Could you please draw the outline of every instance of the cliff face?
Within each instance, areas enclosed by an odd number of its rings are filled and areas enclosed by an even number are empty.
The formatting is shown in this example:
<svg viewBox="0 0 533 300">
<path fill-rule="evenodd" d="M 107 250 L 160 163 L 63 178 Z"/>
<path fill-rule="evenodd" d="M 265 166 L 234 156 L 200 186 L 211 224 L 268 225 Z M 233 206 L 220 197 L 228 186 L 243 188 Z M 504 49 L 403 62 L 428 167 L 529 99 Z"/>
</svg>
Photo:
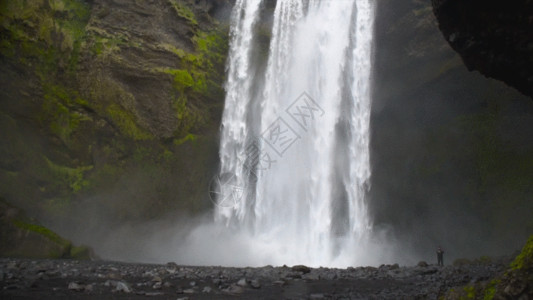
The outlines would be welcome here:
<svg viewBox="0 0 533 300">
<path fill-rule="evenodd" d="M 149 1 L 119 0 L 37 0 L 33 1 L 3 1 L 0 5 L 0 86 L 0 138 L 4 141 L 0 146 L 0 196 L 46 220 L 75 218 L 74 223 L 86 228 L 92 216 L 102 214 L 115 221 L 152 218 L 177 209 L 195 212 L 210 204 L 205 197 L 208 181 L 217 161 L 218 128 L 223 105 L 224 66 L 227 49 L 227 25 L 223 22 L 230 5 L 224 1 L 153 0 Z M 88 221 L 80 223 L 80 215 L 85 215 Z"/>
<path fill-rule="evenodd" d="M 533 210 L 530 184 L 533 180 L 533 101 L 498 80 L 483 77 L 476 72 L 469 72 L 461 60 L 461 56 L 450 47 L 440 32 L 430 2 L 419 0 L 406 1 L 384 0 L 377 2 L 374 89 L 371 125 L 372 180 L 369 203 L 377 227 L 393 228 L 405 252 L 413 248 L 420 259 L 434 260 L 432 248 L 439 245 L 448 250 L 446 259 L 450 261 L 458 257 L 500 254 L 517 249 L 531 233 L 533 226 L 529 212 Z"/>
<path fill-rule="evenodd" d="M 533 1 L 514 1 L 504 4 L 479 0 L 471 1 L 449 0 L 432 0 L 434 13 L 438 20 L 440 30 L 452 48 L 460 54 L 469 71 L 476 70 L 485 75 L 503 81 L 526 95 L 533 97 Z"/>
</svg>

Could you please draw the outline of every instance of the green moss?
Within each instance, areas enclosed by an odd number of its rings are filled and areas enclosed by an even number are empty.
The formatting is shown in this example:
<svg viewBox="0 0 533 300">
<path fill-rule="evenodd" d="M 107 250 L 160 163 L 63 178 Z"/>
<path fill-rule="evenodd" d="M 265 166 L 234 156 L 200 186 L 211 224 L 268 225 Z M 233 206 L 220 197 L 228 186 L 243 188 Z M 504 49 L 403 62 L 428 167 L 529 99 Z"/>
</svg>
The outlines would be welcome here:
<svg viewBox="0 0 533 300">
<path fill-rule="evenodd" d="M 38 225 L 33 224 L 24 222 L 20 220 L 13 220 L 12 222 L 16 227 L 33 232 L 39 234 L 60 245 L 65 246 L 69 246 L 71 245 L 70 241 L 67 240 L 61 237 L 54 232 L 45 227 Z"/>
<path fill-rule="evenodd" d="M 194 12 L 188 7 L 186 5 L 175 0 L 169 0 L 169 1 L 174 8 L 179 17 L 186 19 L 191 25 L 198 25 Z"/>
<path fill-rule="evenodd" d="M 172 76 L 174 93 L 173 105 L 179 124 L 178 128 L 175 133 L 176 136 L 182 136 L 187 135 L 190 131 L 203 126 L 209 122 L 209 111 L 207 106 L 203 105 L 207 100 L 215 98 L 219 99 L 224 93 L 223 89 L 220 84 L 223 80 L 223 70 L 227 52 L 227 33 L 225 29 L 219 30 L 206 31 L 196 30 L 195 35 L 192 39 L 195 46 L 195 50 L 192 54 L 187 52 L 182 49 L 178 49 L 170 45 L 160 45 L 162 48 L 175 54 L 182 59 L 182 67 L 179 69 L 172 69 L 166 68 L 156 69 L 157 72 L 163 72 Z"/>
<path fill-rule="evenodd" d="M 178 146 L 183 144 L 188 141 L 196 141 L 198 137 L 197 135 L 189 133 L 185 137 L 178 139 L 174 140 L 174 145 Z"/>
<path fill-rule="evenodd" d="M 167 162 L 173 159 L 174 155 L 172 151 L 170 151 L 167 149 L 166 148 L 161 156 L 161 158 L 162 160 Z"/>
<path fill-rule="evenodd" d="M 65 144 L 69 144 L 71 135 L 77 128 L 82 121 L 91 120 L 89 117 L 76 111 L 76 107 L 87 107 L 89 106 L 88 102 L 61 86 L 52 84 L 44 84 L 43 88 L 44 92 L 44 98 L 41 115 L 39 118 L 42 122 L 49 124 L 51 132 L 58 136 Z"/>
<path fill-rule="evenodd" d="M 158 71 L 171 75 L 173 79 L 174 97 L 172 103 L 176 116 L 179 121 L 179 128 L 175 135 L 183 135 L 188 133 L 191 128 L 204 126 L 208 117 L 208 112 L 205 111 L 191 104 L 189 100 L 192 99 L 198 99 L 207 92 L 207 80 L 203 71 L 199 71 L 195 68 L 191 68 L 194 70 L 190 71 L 183 69 L 159 69 Z"/>
<path fill-rule="evenodd" d="M 195 82 L 192 77 L 190 73 L 186 70 L 181 69 L 178 69 L 174 70 L 167 70 L 166 73 L 170 74 L 173 76 L 174 88 L 180 92 L 183 93 L 189 88 L 193 87 L 195 84 Z"/>
<path fill-rule="evenodd" d="M 1 52 L 9 55 L 14 50 L 19 53 L 20 62 L 27 64 L 33 61 L 32 65 L 41 77 L 48 78 L 53 77 L 60 66 L 70 73 L 77 68 L 80 46 L 85 37 L 85 28 L 90 15 L 90 7 L 85 1 L 75 0 L 56 0 L 52 1 L 10 1 L 2 6 L 0 11 L 2 19 L 3 39 L 11 43 L 3 43 Z"/>
<path fill-rule="evenodd" d="M 123 134 L 135 140 L 144 140 L 151 139 L 154 137 L 144 129 L 137 125 L 136 117 L 132 113 L 125 110 L 118 105 L 113 103 L 107 107 L 106 111 L 107 115 L 111 118 L 113 122 L 120 130 Z"/>
<path fill-rule="evenodd" d="M 120 51 L 121 47 L 130 43 L 128 37 L 121 33 L 116 33 L 112 34 L 105 31 L 101 29 L 93 27 L 90 27 L 86 29 L 89 33 L 88 42 L 90 51 L 95 55 L 104 57 L 116 52 Z"/>
<path fill-rule="evenodd" d="M 176 48 L 176 47 L 170 44 L 162 43 L 164 44 L 159 44 L 159 47 L 163 49 L 173 53 L 179 57 L 181 59 L 186 58 L 184 57 L 188 54 L 182 49 Z"/>
<path fill-rule="evenodd" d="M 48 158 L 44 157 L 45 160 L 53 178 L 62 186 L 68 186 L 73 193 L 76 193 L 88 186 L 88 182 L 84 176 L 85 172 L 92 170 L 93 166 L 85 166 L 73 168 L 64 166 L 58 165 L 49 160 Z"/>
<path fill-rule="evenodd" d="M 80 122 L 88 118 L 79 112 L 75 107 L 88 106 L 88 102 L 79 98 L 78 93 L 67 88 L 74 79 L 78 67 L 81 45 L 86 37 L 85 30 L 90 14 L 90 6 L 85 1 L 77 0 L 48 0 L 46 1 L 3 1 L 0 8 L 1 20 L 0 24 L 2 40 L 0 47 L 0 53 L 16 63 L 22 64 L 39 78 L 44 93 L 39 120 L 49 129 L 51 133 L 59 137 L 67 146 L 70 142 L 70 137 L 77 128 Z"/>
<path fill-rule="evenodd" d="M 173 107 L 176 113 L 176 117 L 180 120 L 182 121 L 189 118 L 189 112 L 187 108 L 187 100 L 186 96 L 181 96 L 179 97 L 173 101 Z"/>
<path fill-rule="evenodd" d="M 193 72 L 195 83 L 193 86 L 193 91 L 199 94 L 204 95 L 207 93 L 207 79 L 205 73 L 206 72 L 194 71 Z"/>
<path fill-rule="evenodd" d="M 514 270 L 521 270 L 527 268 L 531 268 L 533 265 L 533 235 L 531 236 L 530 236 L 526 244 L 523 248 L 521 252 L 515 259 L 511 264 L 511 268 Z"/>
<path fill-rule="evenodd" d="M 486 287 L 484 293 L 483 300 L 492 300 L 494 297 L 496 293 L 496 288 L 497 286 L 501 281 L 497 279 L 493 279 Z"/>
<path fill-rule="evenodd" d="M 467 286 L 462 289 L 465 291 L 466 295 L 460 298 L 463 299 L 475 299 L 476 295 L 476 290 L 474 286 Z"/>
<path fill-rule="evenodd" d="M 208 96 L 208 88 L 209 84 L 213 84 L 213 80 L 219 82 L 223 82 L 221 68 L 223 68 L 225 62 L 227 51 L 227 43 L 226 32 L 219 30 L 206 32 L 198 30 L 193 38 L 195 46 L 195 53 L 187 53 L 183 50 L 165 46 L 171 51 L 183 59 L 185 68 L 174 70 L 162 70 L 174 76 L 175 88 L 182 93 L 186 88 L 192 88 L 193 92 L 203 96 Z"/>
<path fill-rule="evenodd" d="M 224 64 L 226 58 L 227 48 L 227 40 L 225 32 L 220 30 L 214 30 L 209 32 L 199 31 L 193 39 L 195 43 L 196 47 L 196 51 L 201 54 L 206 63 L 209 64 L 207 67 L 212 69 L 215 64 Z"/>
<path fill-rule="evenodd" d="M 51 230 L 43 226 L 30 223 L 17 219 L 11 220 L 11 222 L 15 227 L 38 234 L 58 245 L 60 247 L 53 250 L 49 250 L 49 253 L 44 253 L 38 254 L 38 258 L 43 256 L 51 258 L 65 258 L 86 259 L 90 259 L 92 251 L 90 248 L 85 246 L 73 247 L 71 242 L 68 240 L 63 238 Z M 35 249 L 27 250 L 29 249 L 20 248 L 18 253 L 13 253 L 14 256 L 32 256 L 30 257 L 36 256 Z"/>
</svg>

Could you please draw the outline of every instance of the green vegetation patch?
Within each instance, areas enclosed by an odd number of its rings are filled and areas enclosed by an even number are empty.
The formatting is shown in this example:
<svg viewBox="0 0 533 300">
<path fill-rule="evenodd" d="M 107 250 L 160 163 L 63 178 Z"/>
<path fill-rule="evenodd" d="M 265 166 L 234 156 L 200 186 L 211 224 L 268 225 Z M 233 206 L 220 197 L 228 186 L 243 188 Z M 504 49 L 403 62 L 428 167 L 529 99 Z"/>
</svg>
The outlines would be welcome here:
<svg viewBox="0 0 533 300">
<path fill-rule="evenodd" d="M 39 225 L 28 223 L 18 220 L 13 220 L 12 222 L 16 227 L 33 232 L 37 233 L 62 246 L 69 246 L 71 245 L 70 241 L 67 240 L 59 236 L 59 235 L 47 228 Z"/>
<path fill-rule="evenodd" d="M 523 248 L 521 252 L 515 259 L 511 264 L 511 268 L 515 270 L 520 270 L 528 268 L 531 268 L 533 265 L 533 235 L 531 236 L 530 236 L 526 244 Z"/>
<path fill-rule="evenodd" d="M 174 140 L 174 145 L 178 146 L 184 144 L 185 142 L 192 141 L 192 142 L 197 140 L 198 136 L 194 134 L 188 133 L 185 137 L 178 139 Z"/>
<path fill-rule="evenodd" d="M 106 31 L 100 28 L 89 26 L 85 29 L 88 33 L 87 41 L 89 45 L 88 47 L 94 55 L 104 57 L 116 52 L 120 51 L 120 47 L 131 44 L 130 40 L 125 34 L 118 32 L 113 34 Z"/>
<path fill-rule="evenodd" d="M 191 9 L 184 4 L 176 0 L 169 0 L 169 1 L 174 8 L 179 17 L 186 19 L 191 25 L 198 25 L 195 14 L 194 13 Z"/>
<path fill-rule="evenodd" d="M 77 93 L 69 91 L 63 86 L 51 84 L 44 84 L 43 88 L 44 92 L 44 98 L 41 115 L 39 119 L 43 122 L 48 123 L 50 128 L 51 132 L 58 136 L 65 144 L 69 144 L 71 135 L 78 127 L 80 122 L 90 120 L 92 119 L 79 111 L 79 108 L 89 106 L 88 102 L 80 97 Z"/>
<path fill-rule="evenodd" d="M 490 281 L 486 288 L 484 294 L 483 299 L 486 300 L 492 300 L 494 297 L 496 293 L 496 288 L 501 281 L 497 279 Z"/>
<path fill-rule="evenodd" d="M 220 83 L 224 81 L 224 65 L 226 58 L 228 48 L 227 43 L 227 30 L 224 28 L 215 30 L 205 31 L 197 29 L 192 40 L 195 47 L 194 52 L 188 52 L 182 49 L 178 49 L 171 45 L 165 44 L 160 45 L 160 47 L 177 55 L 181 61 L 181 68 L 176 69 L 164 68 L 155 69 L 156 72 L 161 72 L 171 75 L 172 79 L 174 92 L 173 107 L 176 113 L 176 116 L 179 121 L 175 135 L 183 137 L 195 130 L 200 129 L 208 123 L 210 118 L 210 112 L 207 103 L 212 100 L 216 99 L 220 99 L 224 96 L 224 91 Z"/>
<path fill-rule="evenodd" d="M 18 58 L 20 63 L 34 67 L 35 71 L 43 78 L 54 78 L 59 67 L 64 68 L 68 73 L 76 70 L 81 44 L 85 37 L 85 28 L 90 16 L 90 7 L 85 1 L 77 0 L 56 0 L 42 1 L 36 0 L 34 1 L 2 1 L 0 7 L 2 34 L 3 41 L 0 45 L 0 53 L 8 57 L 14 57 L 19 52 Z"/>
<path fill-rule="evenodd" d="M 145 140 L 153 138 L 151 134 L 137 124 L 137 118 L 130 112 L 124 109 L 117 104 L 113 103 L 107 107 L 106 112 L 108 115 L 119 128 L 121 132 L 135 140 Z"/>
<path fill-rule="evenodd" d="M 88 181 L 84 178 L 84 173 L 90 170 L 92 170 L 93 166 L 84 166 L 73 168 L 65 166 L 58 165 L 54 163 L 50 160 L 48 158 L 44 157 L 49 169 L 54 177 L 60 182 L 69 187 L 72 192 L 76 193 L 88 185 Z"/>
<path fill-rule="evenodd" d="M 463 299 L 475 299 L 476 295 L 476 290 L 474 286 L 467 286 L 462 289 L 465 291 L 466 295 Z"/>
<path fill-rule="evenodd" d="M 174 88 L 181 93 L 183 93 L 188 89 L 194 86 L 195 86 L 196 82 L 188 71 L 184 69 L 168 69 L 164 71 L 164 72 L 173 76 Z"/>
<path fill-rule="evenodd" d="M 514 294 L 512 295 L 507 292 L 506 289 L 509 285 L 518 284 L 523 284 L 527 285 L 531 284 L 532 277 L 530 272 L 533 270 L 533 234 L 528 240 L 521 252 L 510 265 L 510 268 L 502 275 L 496 277 L 489 281 L 467 285 L 459 289 L 450 289 L 441 299 L 476 299 L 491 300 L 495 298 L 509 298 L 519 296 Z M 480 263 L 488 263 L 488 257 L 482 257 L 474 262 Z"/>
</svg>

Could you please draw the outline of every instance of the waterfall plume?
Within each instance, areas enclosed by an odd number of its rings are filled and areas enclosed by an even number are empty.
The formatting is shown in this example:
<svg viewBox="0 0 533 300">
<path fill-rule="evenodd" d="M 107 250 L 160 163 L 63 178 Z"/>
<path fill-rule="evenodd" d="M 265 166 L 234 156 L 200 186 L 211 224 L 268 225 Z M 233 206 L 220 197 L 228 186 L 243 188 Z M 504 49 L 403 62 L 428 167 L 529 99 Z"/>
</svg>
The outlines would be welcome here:
<svg viewBox="0 0 533 300">
<path fill-rule="evenodd" d="M 256 30 L 262 4 L 260 0 L 238 0 L 233 10 L 225 105 L 221 128 L 220 160 L 215 213 L 215 223 L 245 236 L 259 264 L 306 264 L 316 266 L 351 265 L 359 262 L 372 231 L 371 221 L 368 214 L 366 194 L 369 188 L 370 171 L 369 150 L 369 129 L 371 97 L 371 73 L 374 8 L 372 0 L 321 1 L 317 0 L 278 0 L 275 7 L 269 51 L 264 74 L 256 77 L 257 61 L 253 56 Z"/>
</svg>

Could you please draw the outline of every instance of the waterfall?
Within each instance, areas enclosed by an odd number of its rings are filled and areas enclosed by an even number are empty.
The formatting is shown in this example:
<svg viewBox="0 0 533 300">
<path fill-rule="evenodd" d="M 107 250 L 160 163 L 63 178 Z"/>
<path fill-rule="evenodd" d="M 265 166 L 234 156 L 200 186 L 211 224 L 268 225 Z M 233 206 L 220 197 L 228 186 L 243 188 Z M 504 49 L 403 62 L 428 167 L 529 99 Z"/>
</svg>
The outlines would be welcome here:
<svg viewBox="0 0 533 300">
<path fill-rule="evenodd" d="M 369 151 L 369 129 L 371 90 L 371 72 L 374 7 L 372 0 L 345 0 L 341 1 L 311 0 L 278 0 L 275 7 L 270 44 L 266 66 L 260 69 L 257 57 L 256 29 L 262 4 L 260 0 L 237 0 L 232 13 L 226 96 L 221 131 L 220 154 L 220 173 L 216 180 L 218 184 L 214 219 L 218 224 L 247 235 L 259 263 L 266 264 L 306 264 L 316 266 L 350 265 L 356 263 L 372 230 L 366 203 L 370 174 Z"/>
</svg>

